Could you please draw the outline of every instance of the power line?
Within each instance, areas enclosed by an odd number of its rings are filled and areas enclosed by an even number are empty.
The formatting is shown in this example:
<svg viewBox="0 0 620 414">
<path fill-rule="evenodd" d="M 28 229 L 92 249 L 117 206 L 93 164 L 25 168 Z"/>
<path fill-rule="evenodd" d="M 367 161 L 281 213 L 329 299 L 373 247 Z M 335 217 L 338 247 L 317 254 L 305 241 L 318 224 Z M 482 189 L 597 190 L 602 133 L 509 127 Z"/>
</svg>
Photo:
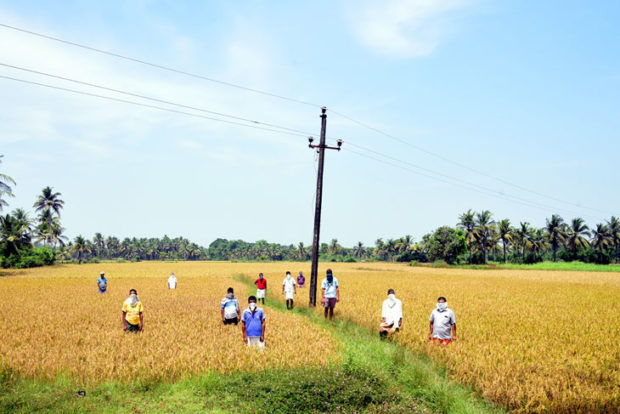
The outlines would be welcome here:
<svg viewBox="0 0 620 414">
<path fill-rule="evenodd" d="M 45 76 L 70 82 L 96 88 L 143 99 L 175 106 L 202 112 L 230 118 L 256 124 L 263 125 L 268 127 L 277 128 L 306 135 L 314 135 L 314 134 L 296 129 L 246 118 L 206 109 L 196 107 L 165 100 L 144 95 L 108 87 L 92 83 L 65 77 L 18 66 L 8 64 L 0 62 L 0 66 L 2 66 L 31 73 Z"/>
<path fill-rule="evenodd" d="M 582 206 L 576 203 L 568 201 L 551 196 L 532 190 L 499 177 L 494 176 L 466 165 L 458 161 L 453 160 L 442 155 L 428 150 L 420 146 L 414 144 L 402 138 L 396 136 L 351 117 L 347 115 L 331 109 L 331 112 L 344 118 L 354 123 L 392 139 L 402 144 L 406 145 L 426 154 L 478 174 L 526 192 L 561 203 L 601 213 L 609 214 L 609 212 L 598 209 L 592 207 Z"/>
<path fill-rule="evenodd" d="M 402 160 L 350 143 L 350 141 L 346 141 L 347 144 L 358 148 L 363 149 L 383 157 L 426 171 L 427 173 L 423 172 L 379 158 L 347 148 L 343 150 L 351 152 L 359 156 L 365 157 L 390 166 L 398 168 L 438 181 L 454 186 L 470 189 L 486 195 L 527 206 L 547 211 L 561 211 L 579 216 L 582 215 L 600 220 L 600 217 L 580 213 L 562 208 L 547 205 L 507 194 L 503 194 L 495 190 L 484 187 L 416 165 L 407 161 Z"/>
<path fill-rule="evenodd" d="M 126 60 L 159 69 L 203 80 L 280 99 L 304 105 L 316 107 L 320 107 L 320 105 L 303 100 L 282 95 L 221 80 L 150 62 L 71 41 L 6 24 L 0 22 L 0 26 L 9 29 L 88 50 L 102 54 Z M 561 203 L 601 213 L 609 214 L 609 212 L 568 201 L 532 190 L 504 179 L 479 170 L 414 144 L 402 138 L 396 136 L 345 114 L 331 109 L 331 112 L 363 127 L 378 133 L 426 154 L 477 174 L 497 181 L 526 192 Z"/>
<path fill-rule="evenodd" d="M 306 134 L 295 133 L 252 125 L 242 123 L 193 113 L 173 109 L 154 105 L 146 104 L 138 102 L 102 95 L 51 85 L 12 77 L 0 75 L 0 78 L 33 85 L 69 92 L 82 95 L 104 99 L 158 110 L 200 118 L 236 125 L 282 134 L 298 136 L 306 138 Z"/>
<path fill-rule="evenodd" d="M 167 66 L 158 64 L 116 53 L 100 49 L 90 46 L 44 34 L 2 23 L 0 23 L 0 26 L 17 31 L 77 47 L 114 57 L 141 64 L 159 69 L 184 75 L 231 87 L 285 100 L 296 103 L 314 107 L 322 106 L 299 99 L 289 97 L 266 91 L 216 79 L 202 75 L 193 73 Z"/>
</svg>

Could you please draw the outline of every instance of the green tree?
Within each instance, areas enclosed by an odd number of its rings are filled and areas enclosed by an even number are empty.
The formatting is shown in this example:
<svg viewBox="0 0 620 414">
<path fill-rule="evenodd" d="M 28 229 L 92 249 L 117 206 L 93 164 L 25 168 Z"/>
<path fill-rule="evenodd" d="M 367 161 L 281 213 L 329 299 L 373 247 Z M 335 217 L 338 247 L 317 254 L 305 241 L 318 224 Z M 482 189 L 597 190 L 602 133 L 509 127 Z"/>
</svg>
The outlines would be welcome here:
<svg viewBox="0 0 620 414">
<path fill-rule="evenodd" d="M 354 256 L 361 259 L 361 258 L 365 257 L 366 253 L 366 249 L 361 241 L 359 241 L 357 245 L 353 248 L 353 252 Z"/>
<path fill-rule="evenodd" d="M 447 226 L 444 226 L 439 228 L 433 233 L 428 242 L 428 256 L 431 261 L 444 260 L 448 263 L 451 264 L 455 263 L 459 255 L 465 253 L 467 250 L 465 235 L 463 230 L 458 230 Z"/>
<path fill-rule="evenodd" d="M 497 233 L 499 238 L 502 242 L 503 252 L 503 260 L 505 264 L 507 260 L 506 254 L 507 246 L 512 242 L 513 234 L 513 230 L 510 224 L 510 219 L 503 219 L 497 223 Z"/>
<path fill-rule="evenodd" d="M 60 211 L 64 206 L 64 202 L 60 197 L 61 193 L 53 191 L 52 187 L 47 186 L 42 190 L 42 194 L 38 196 L 33 206 L 37 212 L 41 212 L 40 220 L 47 223 L 45 230 L 47 230 L 48 237 L 52 232 L 54 212 L 59 219 L 60 215 Z"/>
<path fill-rule="evenodd" d="M 616 263 L 617 263 L 620 258 L 620 220 L 613 215 L 610 220 L 607 222 L 607 226 L 609 233 Z"/>
<path fill-rule="evenodd" d="M 479 244 L 481 250 L 483 254 L 483 263 L 486 264 L 487 262 L 487 255 L 488 243 L 495 223 L 492 219 L 492 214 L 489 210 L 484 210 L 484 211 L 477 213 L 475 219 L 475 237 Z"/>
<path fill-rule="evenodd" d="M 590 237 L 590 232 L 588 226 L 584 222 L 583 218 L 572 218 L 570 226 L 567 235 L 567 245 L 569 249 L 575 256 L 580 249 L 586 248 L 590 245 L 586 237 Z"/>
<path fill-rule="evenodd" d="M 8 204 L 3 198 L 4 195 L 8 196 L 13 197 L 12 189 L 11 185 L 15 185 L 16 184 L 14 179 L 6 174 L 0 173 L 0 212 L 3 207 L 8 206 Z M 4 155 L 0 155 L 0 164 L 3 163 L 1 159 Z"/>
<path fill-rule="evenodd" d="M 557 260 L 557 252 L 558 248 L 566 243 L 567 235 L 563 225 L 564 221 L 559 215 L 553 214 L 551 218 L 546 220 L 546 224 L 545 228 L 549 242 L 551 246 L 553 253 L 553 261 L 556 262 Z"/>
<path fill-rule="evenodd" d="M 591 244 L 594 249 L 598 254 L 598 263 L 604 263 L 603 256 L 604 252 L 611 244 L 611 238 L 609 233 L 609 229 L 603 224 L 597 224 L 595 229 L 593 229 L 591 234 L 592 238 Z"/>
<path fill-rule="evenodd" d="M 78 263 L 81 263 L 85 255 L 86 255 L 92 252 L 91 247 L 86 239 L 79 234 L 75 239 L 72 248 L 77 256 Z"/>
<path fill-rule="evenodd" d="M 472 248 L 476 241 L 475 232 L 474 233 L 475 223 L 475 214 L 471 209 L 464 213 L 459 216 L 459 221 L 457 227 L 463 230 L 465 235 L 469 255 L 468 256 L 468 261 L 471 265 L 472 261 Z"/>
</svg>

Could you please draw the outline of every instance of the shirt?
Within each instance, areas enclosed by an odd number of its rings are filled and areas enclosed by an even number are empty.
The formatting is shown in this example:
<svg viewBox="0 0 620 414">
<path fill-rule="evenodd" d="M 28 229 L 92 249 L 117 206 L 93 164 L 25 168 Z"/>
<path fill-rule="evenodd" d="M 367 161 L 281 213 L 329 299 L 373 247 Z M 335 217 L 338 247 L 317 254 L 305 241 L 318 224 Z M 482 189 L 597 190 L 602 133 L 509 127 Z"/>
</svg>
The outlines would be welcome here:
<svg viewBox="0 0 620 414">
<path fill-rule="evenodd" d="M 288 277 L 284 279 L 283 284 L 283 285 L 285 292 L 293 293 L 295 289 L 296 283 L 294 278 L 288 278 Z"/>
<path fill-rule="evenodd" d="M 394 324 L 394 328 L 399 327 L 399 322 L 402 317 L 402 302 L 398 299 L 393 299 L 388 298 L 383 302 L 382 311 L 382 318 L 385 318 L 387 324 Z"/>
<path fill-rule="evenodd" d="M 455 314 L 451 309 L 447 309 L 443 311 L 440 311 L 436 308 L 431 314 L 430 318 L 430 322 L 433 323 L 433 337 L 441 339 L 451 339 L 451 326 L 456 323 L 455 318 Z"/>
<path fill-rule="evenodd" d="M 177 279 L 176 277 L 171 275 L 168 280 L 168 285 L 170 289 L 175 289 L 177 284 Z"/>
<path fill-rule="evenodd" d="M 337 288 L 339 287 L 337 278 L 333 277 L 332 283 L 328 283 L 326 278 L 322 281 L 321 288 L 325 289 L 325 293 L 324 297 L 327 298 L 337 298 Z"/>
<path fill-rule="evenodd" d="M 267 285 L 267 282 L 265 278 L 264 278 L 261 280 L 260 278 L 256 280 L 255 283 L 257 286 L 257 288 L 261 290 L 266 289 Z"/>
<path fill-rule="evenodd" d="M 224 309 L 224 315 L 225 319 L 233 319 L 238 317 L 238 313 L 239 305 L 238 299 L 235 297 L 231 299 L 227 297 L 224 297 L 221 302 L 221 309 Z"/>
<path fill-rule="evenodd" d="M 101 277 L 97 279 L 97 283 L 100 289 L 106 289 L 107 285 L 107 280 L 105 277 Z"/>
<path fill-rule="evenodd" d="M 300 287 L 301 286 L 305 284 L 305 277 L 302 275 L 301 275 L 297 277 L 297 283 Z"/>
<path fill-rule="evenodd" d="M 247 337 L 258 337 L 262 336 L 262 323 L 265 319 L 264 313 L 262 309 L 257 307 L 253 313 L 252 313 L 248 307 L 245 311 L 244 309 L 242 320 L 245 324 L 246 332 Z"/>
<path fill-rule="evenodd" d="M 126 313 L 125 317 L 128 322 L 133 325 L 138 325 L 140 322 L 140 315 L 143 311 L 143 304 L 139 301 L 134 307 L 130 306 L 128 298 L 123 304 L 122 311 Z"/>
</svg>

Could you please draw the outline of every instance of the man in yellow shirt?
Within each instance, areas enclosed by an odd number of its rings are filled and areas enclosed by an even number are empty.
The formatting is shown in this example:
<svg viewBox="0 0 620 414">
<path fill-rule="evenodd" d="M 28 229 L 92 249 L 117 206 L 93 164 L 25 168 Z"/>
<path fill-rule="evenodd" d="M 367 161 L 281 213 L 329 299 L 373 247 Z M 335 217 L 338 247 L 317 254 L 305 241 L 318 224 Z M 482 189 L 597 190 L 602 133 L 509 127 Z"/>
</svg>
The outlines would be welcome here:
<svg viewBox="0 0 620 414">
<path fill-rule="evenodd" d="M 143 304 L 139 301 L 136 289 L 131 289 L 129 298 L 124 301 L 122 308 L 122 322 L 124 331 L 135 332 L 143 330 Z"/>
</svg>

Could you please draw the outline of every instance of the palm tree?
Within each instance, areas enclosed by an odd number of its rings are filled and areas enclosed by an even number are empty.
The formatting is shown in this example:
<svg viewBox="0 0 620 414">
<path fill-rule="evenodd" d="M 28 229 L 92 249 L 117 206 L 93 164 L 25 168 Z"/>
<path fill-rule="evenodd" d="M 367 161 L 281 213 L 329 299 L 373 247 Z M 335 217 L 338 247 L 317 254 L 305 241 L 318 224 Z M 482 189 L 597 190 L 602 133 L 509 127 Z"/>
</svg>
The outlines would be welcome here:
<svg viewBox="0 0 620 414">
<path fill-rule="evenodd" d="M 504 219 L 497 223 L 497 231 L 499 239 L 502 241 L 503 250 L 503 254 L 504 264 L 507 261 L 506 256 L 506 251 L 508 244 L 512 242 L 513 229 L 510 225 L 510 219 Z"/>
<path fill-rule="evenodd" d="M 298 260 L 302 261 L 306 260 L 307 256 L 307 252 L 303 242 L 299 242 L 297 248 L 297 252 Z"/>
<path fill-rule="evenodd" d="M 96 248 L 96 253 L 97 257 L 102 258 L 103 258 L 103 256 L 105 245 L 105 240 L 102 234 L 98 232 L 94 235 L 93 242 L 95 244 Z"/>
<path fill-rule="evenodd" d="M 492 214 L 489 210 L 484 210 L 484 211 L 477 213 L 475 219 L 475 224 L 476 226 L 474 230 L 476 238 L 480 245 L 481 249 L 483 253 L 483 263 L 486 264 L 487 262 L 487 244 L 491 234 L 494 223 L 492 219 Z"/>
<path fill-rule="evenodd" d="M 596 229 L 592 230 L 592 239 L 591 244 L 594 249 L 598 252 L 599 258 L 599 263 L 603 262 L 602 258 L 604 249 L 611 245 L 611 238 L 609 233 L 609 229 L 603 224 L 597 224 Z"/>
<path fill-rule="evenodd" d="M 385 248 L 385 244 L 382 238 L 378 238 L 375 242 L 375 246 L 374 253 L 375 257 L 380 258 L 380 259 L 385 257 L 386 253 Z"/>
<path fill-rule="evenodd" d="M 64 201 L 60 199 L 61 193 L 58 192 L 54 193 L 51 187 L 47 186 L 42 190 L 42 194 L 39 195 L 33 206 L 35 211 L 43 213 L 47 212 L 49 214 L 42 215 L 41 218 L 47 221 L 48 231 L 51 231 L 54 212 L 60 218 L 60 211 L 64 206 Z"/>
<path fill-rule="evenodd" d="M 466 242 L 468 246 L 469 259 L 469 263 L 472 264 L 472 246 L 475 242 L 475 235 L 474 231 L 475 223 L 475 214 L 471 209 L 464 213 L 459 216 L 459 222 L 457 223 L 457 227 L 464 230 Z"/>
<path fill-rule="evenodd" d="M 342 249 L 342 248 L 338 242 L 338 240 L 334 238 L 335 239 L 332 239 L 329 246 L 329 250 L 332 255 L 336 255 L 340 253 Z"/>
<path fill-rule="evenodd" d="M 607 227 L 609 230 L 611 241 L 614 248 L 614 255 L 616 263 L 620 257 L 620 220 L 613 215 L 607 223 Z"/>
<path fill-rule="evenodd" d="M 18 208 L 13 211 L 12 214 L 19 226 L 28 238 L 30 240 L 32 236 L 32 221 L 27 213 L 24 209 Z"/>
<path fill-rule="evenodd" d="M 387 254 L 388 260 L 392 260 L 393 256 L 396 251 L 396 243 L 394 239 L 388 239 L 387 243 L 385 245 L 385 250 Z"/>
<path fill-rule="evenodd" d="M 79 263 L 81 263 L 84 255 L 89 253 L 90 248 L 89 244 L 85 238 L 80 235 L 75 238 L 73 246 L 73 250 L 77 255 L 78 264 Z"/>
<path fill-rule="evenodd" d="M 27 226 L 8 213 L 6 216 L 0 216 L 0 244 L 7 255 L 14 254 L 20 255 L 20 250 L 26 245 L 30 245 L 30 237 L 28 233 Z"/>
<path fill-rule="evenodd" d="M 540 257 L 546 249 L 546 245 L 545 234 L 542 229 L 532 229 L 529 236 L 530 242 L 530 247 L 532 252 L 536 257 Z"/>
<path fill-rule="evenodd" d="M 8 196 L 14 196 L 10 184 L 14 185 L 16 184 L 13 178 L 5 174 L 0 173 L 0 212 L 4 206 L 8 206 L 8 203 L 1 197 L 6 194 Z M 3 155 L 0 155 L 0 165 L 2 160 Z"/>
<path fill-rule="evenodd" d="M 550 220 L 548 218 L 546 221 L 546 226 L 547 236 L 551 245 L 553 253 L 553 261 L 556 262 L 557 258 L 557 250 L 561 245 L 565 244 L 567 235 L 565 231 L 563 225 L 564 221 L 558 214 L 553 214 Z"/>
<path fill-rule="evenodd" d="M 579 248 L 585 248 L 589 246 L 589 243 L 585 236 L 590 236 L 590 232 L 587 226 L 582 218 L 573 218 L 570 225 L 567 236 L 568 236 L 567 244 L 569 248 L 572 253 L 576 254 Z"/>
<path fill-rule="evenodd" d="M 521 246 L 521 257 L 525 257 L 525 251 L 528 247 L 530 243 L 529 237 L 531 232 L 530 226 L 528 222 L 520 222 L 520 227 L 514 232 Z"/>
<path fill-rule="evenodd" d="M 362 242 L 360 240 L 358 243 L 353 249 L 354 256 L 358 258 L 363 258 L 366 254 L 366 250 Z"/>
<path fill-rule="evenodd" d="M 400 238 L 396 243 L 396 249 L 399 254 L 405 252 L 410 249 L 413 239 L 414 238 L 410 235 L 406 235 L 406 236 Z"/>
</svg>

